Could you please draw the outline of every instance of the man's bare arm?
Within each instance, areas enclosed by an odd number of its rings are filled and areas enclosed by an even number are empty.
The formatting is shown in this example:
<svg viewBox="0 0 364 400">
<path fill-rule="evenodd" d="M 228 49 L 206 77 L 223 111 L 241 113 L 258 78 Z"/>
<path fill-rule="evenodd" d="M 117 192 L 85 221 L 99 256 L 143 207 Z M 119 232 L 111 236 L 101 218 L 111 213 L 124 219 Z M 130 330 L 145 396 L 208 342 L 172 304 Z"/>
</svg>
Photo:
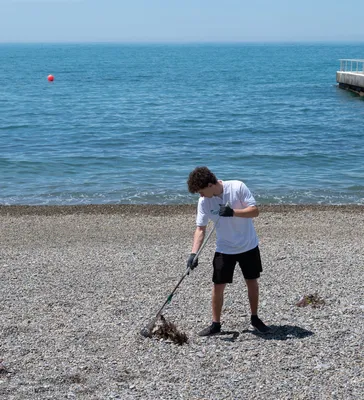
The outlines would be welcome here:
<svg viewBox="0 0 364 400">
<path fill-rule="evenodd" d="M 248 206 L 247 208 L 241 209 L 235 209 L 233 210 L 234 212 L 233 216 L 238 217 L 249 218 L 253 218 L 258 216 L 259 214 L 259 210 L 257 206 Z"/>
<path fill-rule="evenodd" d="M 206 226 L 197 226 L 197 227 L 194 234 L 192 250 L 191 253 L 197 253 L 201 246 L 204 240 L 206 230 Z"/>
</svg>

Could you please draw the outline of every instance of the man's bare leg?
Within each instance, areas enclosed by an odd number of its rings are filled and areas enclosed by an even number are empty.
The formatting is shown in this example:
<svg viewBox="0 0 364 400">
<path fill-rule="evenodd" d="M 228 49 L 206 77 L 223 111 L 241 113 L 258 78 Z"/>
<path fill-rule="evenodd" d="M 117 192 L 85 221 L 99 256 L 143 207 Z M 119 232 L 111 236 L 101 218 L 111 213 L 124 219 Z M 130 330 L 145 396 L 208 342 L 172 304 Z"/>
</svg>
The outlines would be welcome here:
<svg viewBox="0 0 364 400">
<path fill-rule="evenodd" d="M 247 279 L 245 280 L 247 287 L 248 291 L 248 295 L 251 312 L 252 315 L 257 315 L 258 311 L 259 295 L 259 289 L 258 280 L 256 279 Z"/>
<path fill-rule="evenodd" d="M 212 312 L 213 322 L 220 322 L 221 315 L 223 303 L 224 290 L 226 286 L 226 284 L 214 284 L 212 291 Z"/>
<path fill-rule="evenodd" d="M 217 334 L 221 331 L 221 325 L 220 321 L 223 302 L 224 291 L 226 284 L 214 284 L 212 291 L 212 314 L 213 320 L 211 325 L 199 332 L 199 336 L 208 336 L 212 335 Z"/>
<path fill-rule="evenodd" d="M 263 333 L 268 333 L 271 329 L 265 325 L 258 317 L 259 290 L 259 285 L 257 279 L 245 279 L 248 290 L 248 296 L 250 305 L 251 313 L 251 324 L 258 332 Z"/>
</svg>

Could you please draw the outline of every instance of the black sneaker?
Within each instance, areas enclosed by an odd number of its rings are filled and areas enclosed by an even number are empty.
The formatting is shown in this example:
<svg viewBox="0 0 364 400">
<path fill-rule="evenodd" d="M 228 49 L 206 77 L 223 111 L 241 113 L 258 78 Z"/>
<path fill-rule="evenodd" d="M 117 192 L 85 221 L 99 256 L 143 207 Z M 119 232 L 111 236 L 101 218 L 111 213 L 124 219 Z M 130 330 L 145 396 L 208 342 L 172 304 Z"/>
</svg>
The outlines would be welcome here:
<svg viewBox="0 0 364 400">
<path fill-rule="evenodd" d="M 205 328 L 198 333 L 199 336 L 211 336 L 221 332 L 221 323 L 213 322 L 211 325 Z"/>
<path fill-rule="evenodd" d="M 255 329 L 257 331 L 260 333 L 261 333 L 265 334 L 270 332 L 270 328 L 263 323 L 257 316 L 252 316 L 251 319 L 251 324 Z"/>
</svg>

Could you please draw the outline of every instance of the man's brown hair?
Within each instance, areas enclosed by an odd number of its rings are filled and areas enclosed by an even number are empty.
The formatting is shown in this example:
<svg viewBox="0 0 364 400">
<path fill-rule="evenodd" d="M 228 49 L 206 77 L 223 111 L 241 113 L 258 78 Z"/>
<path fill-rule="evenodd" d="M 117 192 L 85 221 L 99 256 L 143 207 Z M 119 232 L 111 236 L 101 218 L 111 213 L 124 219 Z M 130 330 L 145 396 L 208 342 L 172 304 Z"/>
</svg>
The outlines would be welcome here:
<svg viewBox="0 0 364 400">
<path fill-rule="evenodd" d="M 217 179 L 216 177 L 207 167 L 203 166 L 204 167 L 196 167 L 189 175 L 189 177 L 187 181 L 189 193 L 196 193 L 205 188 L 211 183 L 211 184 L 215 184 L 217 183 Z"/>
</svg>

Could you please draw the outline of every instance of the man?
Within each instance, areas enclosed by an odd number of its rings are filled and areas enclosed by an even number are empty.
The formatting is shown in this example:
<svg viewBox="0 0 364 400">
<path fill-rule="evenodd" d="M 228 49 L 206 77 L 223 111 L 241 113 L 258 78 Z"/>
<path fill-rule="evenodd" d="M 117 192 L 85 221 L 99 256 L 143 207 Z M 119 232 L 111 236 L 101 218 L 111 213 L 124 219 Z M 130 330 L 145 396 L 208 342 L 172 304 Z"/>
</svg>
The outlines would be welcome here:
<svg viewBox="0 0 364 400">
<path fill-rule="evenodd" d="M 197 211 L 196 224 L 191 255 L 188 259 L 187 266 L 193 269 L 199 264 L 197 259 L 194 263 L 194 258 L 204 240 L 207 225 L 210 219 L 214 222 L 218 221 L 216 225 L 216 250 L 213 261 L 212 318 L 212 324 L 198 333 L 202 336 L 208 336 L 219 333 L 222 329 L 220 320 L 223 303 L 223 294 L 227 283 L 232 283 L 235 266 L 238 262 L 246 281 L 251 312 L 251 324 L 258 332 L 267 333 L 270 329 L 257 317 L 259 294 L 258 281 L 262 268 L 257 236 L 252 219 L 260 214 L 255 200 L 248 188 L 243 182 L 235 180 L 227 181 L 217 180 L 216 176 L 206 167 L 197 167 L 190 174 L 187 182 L 189 193 L 200 193 Z"/>
</svg>

